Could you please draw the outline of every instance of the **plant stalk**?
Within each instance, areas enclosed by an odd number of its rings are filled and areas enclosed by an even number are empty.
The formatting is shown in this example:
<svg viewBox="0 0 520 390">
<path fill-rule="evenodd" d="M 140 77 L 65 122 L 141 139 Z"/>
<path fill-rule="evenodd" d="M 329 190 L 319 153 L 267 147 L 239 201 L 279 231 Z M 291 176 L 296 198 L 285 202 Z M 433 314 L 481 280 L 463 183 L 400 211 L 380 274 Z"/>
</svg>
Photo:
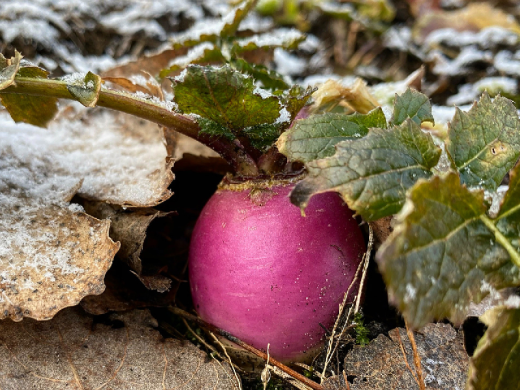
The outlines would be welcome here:
<svg viewBox="0 0 520 390">
<path fill-rule="evenodd" d="M 200 126 L 194 121 L 186 116 L 175 113 L 156 103 L 148 102 L 133 96 L 102 88 L 96 105 L 133 115 L 171 129 L 195 139 L 211 148 L 221 155 L 232 167 L 235 172 L 240 175 L 253 176 L 259 174 L 256 162 L 244 149 L 240 144 L 226 139 L 213 137 L 201 132 Z M 69 91 L 66 82 L 58 80 L 23 77 L 17 77 L 14 84 L 0 91 L 0 94 L 18 94 L 76 100 Z"/>
</svg>

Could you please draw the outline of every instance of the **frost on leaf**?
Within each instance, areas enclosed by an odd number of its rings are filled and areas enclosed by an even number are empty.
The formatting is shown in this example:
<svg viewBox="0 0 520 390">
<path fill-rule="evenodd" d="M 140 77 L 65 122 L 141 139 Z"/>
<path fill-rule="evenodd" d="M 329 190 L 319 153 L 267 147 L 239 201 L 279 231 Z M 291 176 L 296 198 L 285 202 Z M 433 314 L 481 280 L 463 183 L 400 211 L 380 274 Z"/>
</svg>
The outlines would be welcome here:
<svg viewBox="0 0 520 390">
<path fill-rule="evenodd" d="M 58 110 L 58 98 L 35 96 L 14 93 L 12 94 L 0 94 L 0 103 L 5 107 L 15 122 L 23 122 L 42 127 L 46 127 L 49 122 L 54 118 Z M 22 61 L 22 65 L 19 69 L 17 76 L 20 77 L 41 78 L 46 79 L 50 73 L 45 70 L 29 64 L 24 64 L 25 61 Z"/>
<path fill-rule="evenodd" d="M 463 320 L 471 302 L 479 302 L 493 291 L 516 285 L 520 282 L 520 269 L 512 263 L 511 258 L 518 255 L 485 215 L 486 209 L 482 192 L 471 192 L 460 184 L 458 176 L 452 173 L 443 178 L 438 177 L 417 183 L 410 191 L 399 222 L 392 234 L 377 253 L 378 262 L 389 292 L 389 296 L 412 326 L 419 327 L 431 320 L 447 318 L 456 323 Z"/>
<path fill-rule="evenodd" d="M 391 119 L 391 124 L 398 125 L 404 122 L 408 118 L 410 118 L 417 123 L 420 124 L 425 121 L 434 122 L 431 105 L 428 97 L 425 95 L 415 90 L 407 89 L 405 93 L 401 95 L 396 95 L 392 120 Z"/>
<path fill-rule="evenodd" d="M 228 65 L 221 67 L 204 67 L 193 65 L 187 68 L 180 76 L 175 79 L 173 86 L 175 96 L 174 101 L 182 112 L 186 114 L 194 114 L 200 116 L 198 122 L 201 127 L 202 131 L 214 136 L 222 136 L 232 139 L 236 137 L 246 137 L 256 149 L 264 149 L 272 144 L 278 137 L 283 127 L 287 127 L 292 119 L 291 115 L 283 103 L 284 97 L 274 95 L 267 91 L 255 86 L 253 78 L 242 74 Z M 304 102 L 309 96 L 303 96 Z"/>
<path fill-rule="evenodd" d="M 312 195 L 329 191 L 338 191 L 348 205 L 366 220 L 374 220 L 397 213 L 404 204 L 406 191 L 414 185 L 418 179 L 432 177 L 431 169 L 437 164 L 441 151 L 434 143 L 430 135 L 423 132 L 415 122 L 409 119 L 401 125 L 386 129 L 372 128 L 364 138 L 344 141 L 336 145 L 336 154 L 331 157 L 313 161 L 307 164 L 308 176 L 297 184 L 291 195 L 291 201 L 304 209 Z"/>
<path fill-rule="evenodd" d="M 520 381 L 520 377 L 518 371 L 520 352 L 518 341 L 520 337 L 520 309 L 516 308 L 508 308 L 503 306 L 491 309 L 480 318 L 488 327 L 487 331 L 480 340 L 473 356 L 470 362 L 470 368 L 468 376 L 468 390 L 484 390 L 517 389 Z"/>
<path fill-rule="evenodd" d="M 354 382 L 349 386 L 354 390 L 417 389 L 417 384 L 408 367 L 414 367 L 414 359 L 411 345 L 405 329 L 398 328 L 388 331 L 389 338 L 384 335 L 380 335 L 367 346 L 363 347 L 357 346 L 346 355 L 344 370 L 354 377 Z M 457 332 L 450 324 L 428 324 L 414 335 L 421 363 L 425 386 L 429 389 L 446 390 L 463 389 L 465 384 L 468 365 L 468 357 L 464 347 L 464 341 L 461 333 Z M 405 352 L 405 357 L 401 349 L 401 344 Z"/>
<path fill-rule="evenodd" d="M 0 323 L 0 345 L 2 349 L 0 356 L 0 388 L 21 389 L 84 390 L 102 389 L 123 390 L 146 390 L 169 389 L 190 390 L 201 389 L 230 390 L 239 389 L 239 385 L 228 365 L 208 358 L 207 354 L 189 343 L 170 338 L 164 339 L 157 329 L 157 321 L 146 311 L 132 311 L 121 314 L 113 314 L 103 322 L 95 322 L 93 317 L 84 313 L 80 308 L 72 308 L 63 311 L 50 321 L 38 323 L 29 319 L 19 324 L 4 321 Z"/>
<path fill-rule="evenodd" d="M 81 208 L 67 204 L 81 184 L 79 180 L 58 171 L 50 175 L 44 167 L 50 163 L 48 156 L 36 159 L 17 142 L 9 143 L 3 125 L 0 148 L 0 207 L 2 214 L 0 221 L 0 319 L 8 317 L 16 321 L 28 316 L 40 320 L 49 319 L 61 309 L 76 304 L 85 296 L 91 294 L 100 294 L 104 289 L 103 279 L 119 246 L 108 237 L 109 222 L 100 221 L 83 213 Z M 35 169 L 34 165 L 39 165 L 41 169 Z"/>
<path fill-rule="evenodd" d="M 39 129 L 23 124 L 16 126 L 7 118 L 0 116 L 0 137 L 6 147 L 11 147 L 23 156 L 36 169 L 41 169 L 41 175 L 45 177 L 44 166 L 38 166 L 37 162 L 49 155 L 53 157 L 49 164 L 48 172 L 59 171 L 66 175 L 82 180 L 82 184 L 78 191 L 79 195 L 86 198 L 123 206 L 144 207 L 157 205 L 171 196 L 168 186 L 174 178 L 171 172 L 172 163 L 168 158 L 163 142 L 162 130 L 156 125 L 133 117 L 108 111 L 90 111 L 80 108 L 78 112 L 69 107 L 46 129 Z"/>
<path fill-rule="evenodd" d="M 288 157 L 289 161 L 297 161 L 308 162 L 318 159 L 332 156 L 335 151 L 335 145 L 341 141 L 363 137 L 367 134 L 369 128 L 386 128 L 386 120 L 383 112 L 380 107 L 367 114 L 362 114 L 356 113 L 349 115 L 330 113 L 331 114 L 317 115 L 296 121 L 292 128 L 283 133 L 277 142 L 277 146 L 280 152 Z"/>
<path fill-rule="evenodd" d="M 19 320 L 24 316 L 47 320 L 63 307 L 77 304 L 86 294 L 100 294 L 104 290 L 103 279 L 119 246 L 108 238 L 109 221 L 100 221 L 83 213 L 82 206 L 68 204 L 73 195 L 79 192 L 81 196 L 127 206 L 151 206 L 171 196 L 167 188 L 173 178 L 162 140 L 162 131 L 155 126 L 148 128 L 139 121 L 133 122 L 104 111 L 87 122 L 72 115 L 63 115 L 60 121 L 53 122 L 47 130 L 25 124 L 16 124 L 4 114 L 0 116 L 0 206 L 2 213 L 0 225 L 0 318 L 9 317 Z"/>
<path fill-rule="evenodd" d="M 461 175 L 461 181 L 469 186 L 476 186 L 495 191 L 508 171 L 514 166 L 520 155 L 520 121 L 517 114 L 516 109 L 511 101 L 502 97 L 496 97 L 493 102 L 488 94 L 484 93 L 479 102 L 475 103 L 469 112 L 465 113 L 458 108 L 449 127 L 447 146 L 447 150 L 454 162 Z"/>
<path fill-rule="evenodd" d="M 80 74 L 76 74 L 71 76 L 65 76 L 62 80 L 67 83 L 67 89 L 74 98 L 86 107 L 95 107 L 98 99 L 102 81 L 100 76 L 89 72 L 84 77 Z"/>
</svg>

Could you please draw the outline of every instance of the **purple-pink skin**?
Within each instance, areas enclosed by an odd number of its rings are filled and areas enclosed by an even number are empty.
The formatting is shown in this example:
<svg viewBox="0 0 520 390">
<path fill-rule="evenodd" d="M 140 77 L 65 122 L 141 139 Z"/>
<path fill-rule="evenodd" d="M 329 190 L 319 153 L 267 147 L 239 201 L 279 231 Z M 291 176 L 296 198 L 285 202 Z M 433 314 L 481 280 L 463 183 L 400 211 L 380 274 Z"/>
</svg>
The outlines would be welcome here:
<svg viewBox="0 0 520 390">
<path fill-rule="evenodd" d="M 324 329 L 319 325 L 329 328 L 333 325 L 345 293 L 351 284 L 366 247 L 361 231 L 350 210 L 335 192 L 313 195 L 305 211 L 307 217 L 302 217 L 299 208 L 291 204 L 288 196 L 293 186 L 278 186 L 250 196 L 250 190 L 237 191 L 219 190 L 212 197 L 202 211 L 193 233 L 190 250 L 189 269 L 192 294 L 195 307 L 202 319 L 265 351 L 268 343 L 271 356 L 284 362 L 306 360 L 314 349 L 323 343 Z M 352 288 L 350 294 L 350 302 L 358 289 Z"/>
</svg>

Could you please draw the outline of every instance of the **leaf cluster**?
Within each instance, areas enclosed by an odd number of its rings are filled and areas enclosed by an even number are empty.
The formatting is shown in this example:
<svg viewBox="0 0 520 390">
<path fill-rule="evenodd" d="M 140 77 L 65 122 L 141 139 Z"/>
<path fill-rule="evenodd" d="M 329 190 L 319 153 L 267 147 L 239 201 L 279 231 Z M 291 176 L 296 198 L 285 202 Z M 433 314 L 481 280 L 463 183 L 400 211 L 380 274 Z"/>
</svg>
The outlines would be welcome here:
<svg viewBox="0 0 520 390">
<path fill-rule="evenodd" d="M 225 63 L 229 65 L 243 73 L 252 76 L 265 88 L 276 91 L 288 90 L 291 86 L 282 75 L 261 64 L 253 63 L 245 60 L 243 55 L 256 51 L 264 51 L 279 48 L 290 50 L 296 49 L 305 39 L 305 35 L 297 30 L 279 29 L 277 34 L 269 32 L 240 37 L 238 33 L 241 23 L 256 4 L 257 0 L 244 0 L 234 7 L 228 15 L 221 20 L 215 20 L 208 25 L 208 21 L 202 20 L 197 23 L 190 29 L 174 38 L 172 44 L 174 49 L 187 49 L 187 55 L 176 59 L 166 68 L 159 73 L 160 77 L 165 77 L 174 72 L 184 69 L 191 64 Z"/>
<path fill-rule="evenodd" d="M 184 70 L 182 74 L 173 81 L 174 99 L 180 111 L 186 114 L 194 114 L 202 132 L 214 137 L 224 137 L 230 140 L 240 139 L 254 148 L 261 151 L 267 150 L 278 138 L 284 129 L 288 126 L 310 97 L 312 89 L 303 90 L 296 86 L 283 93 L 275 94 L 256 86 L 253 78 L 238 71 L 228 65 L 217 67 L 192 65 Z"/>
<path fill-rule="evenodd" d="M 458 324 L 463 320 L 471 304 L 502 288 L 520 286 L 520 165 L 516 165 L 520 155 L 520 121 L 515 107 L 511 101 L 498 95 L 493 101 L 486 92 L 467 113 L 457 108 L 445 139 L 439 139 L 421 128 L 421 123 L 433 120 L 429 99 L 417 91 L 407 90 L 404 94 L 396 96 L 392 119 L 387 124 L 379 108 L 365 114 L 342 115 L 326 114 L 300 120 L 278 140 L 278 149 L 290 159 L 304 162 L 309 175 L 296 186 L 291 195 L 292 202 L 304 210 L 310 198 L 315 194 L 330 191 L 338 192 L 351 209 L 368 221 L 397 214 L 395 230 L 379 249 L 376 257 L 391 299 L 411 326 L 420 327 L 434 319 L 447 318 Z M 516 336 L 506 336 L 520 327 L 517 309 L 501 309 L 487 320 L 491 327 L 479 345 L 473 364 L 472 378 L 491 377 L 492 381 L 470 380 L 471 389 L 506 388 L 495 385 L 488 387 L 484 383 L 510 383 L 500 372 L 502 368 L 517 365 Z M 509 187 L 501 200 L 496 189 L 507 180 Z M 498 363 L 493 367 L 483 367 L 492 359 Z M 497 319 L 508 317 L 507 325 Z"/>
</svg>

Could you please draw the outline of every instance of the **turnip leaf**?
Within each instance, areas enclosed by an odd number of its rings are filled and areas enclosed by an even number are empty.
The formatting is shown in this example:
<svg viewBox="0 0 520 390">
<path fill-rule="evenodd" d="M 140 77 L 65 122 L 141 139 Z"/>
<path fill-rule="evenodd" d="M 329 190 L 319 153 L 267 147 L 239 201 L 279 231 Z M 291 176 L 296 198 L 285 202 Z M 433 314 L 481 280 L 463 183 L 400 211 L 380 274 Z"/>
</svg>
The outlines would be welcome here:
<svg viewBox="0 0 520 390">
<path fill-rule="evenodd" d="M 67 88 L 73 97 L 82 104 L 87 107 L 95 107 L 98 99 L 101 88 L 101 77 L 95 74 L 88 72 L 83 79 L 77 78 L 69 79 L 65 77 L 64 81 L 68 82 Z"/>
<path fill-rule="evenodd" d="M 58 99 L 51 97 L 36 96 L 19 94 L 1 94 L 0 100 L 15 122 L 23 122 L 42 127 L 46 127 L 49 122 L 54 118 L 58 110 Z M 43 69 L 35 66 L 23 66 L 19 68 L 17 75 L 20 77 L 39 78 L 47 79 L 49 73 Z"/>
<path fill-rule="evenodd" d="M 461 181 L 469 186 L 476 186 L 490 190 L 496 190 L 507 172 L 514 166 L 520 155 L 520 121 L 513 103 L 509 100 L 499 96 L 492 101 L 488 94 L 484 93 L 479 102 L 475 103 L 469 112 L 465 113 L 458 109 L 450 126 L 447 144 L 447 150 L 461 174 Z"/>
<path fill-rule="evenodd" d="M 468 390 L 484 390 L 517 389 L 520 382 L 520 376 L 518 373 L 518 367 L 520 364 L 520 308 L 495 307 L 484 314 L 481 319 L 488 327 L 486 332 L 479 342 L 476 350 L 470 362 L 470 367 L 468 375 Z"/>
<path fill-rule="evenodd" d="M 310 96 L 311 90 L 302 91 L 298 89 L 292 89 L 283 95 L 275 95 L 256 86 L 254 79 L 235 70 L 229 64 L 222 67 L 213 67 L 189 66 L 174 82 L 173 87 L 175 95 L 174 99 L 181 111 L 186 114 L 196 114 L 204 119 L 198 121 L 202 131 L 215 136 L 224 136 L 228 138 L 246 137 L 254 148 L 262 150 L 271 145 L 279 136 L 283 128 L 288 126 L 293 118 Z"/>
<path fill-rule="evenodd" d="M 454 322 L 461 322 L 471 302 L 479 302 L 492 291 L 520 284 L 520 268 L 515 265 L 520 256 L 517 250 L 496 226 L 494 221 L 487 217 L 483 191 L 473 192 L 462 185 L 456 172 L 443 177 L 435 176 L 432 180 L 419 182 L 408 192 L 406 204 L 393 233 L 380 249 L 377 255 L 380 269 L 386 282 L 390 297 L 412 326 L 419 327 L 434 319 L 448 318 Z"/>
<path fill-rule="evenodd" d="M 427 96 L 415 90 L 407 89 L 405 93 L 401 95 L 396 95 L 394 106 L 393 117 L 390 124 L 399 125 L 404 122 L 408 118 L 410 118 L 419 124 L 425 121 L 434 121 L 430 102 Z"/>
<path fill-rule="evenodd" d="M 240 58 L 236 58 L 230 62 L 235 68 L 243 73 L 250 75 L 254 78 L 262 83 L 263 87 L 272 90 L 285 90 L 289 88 L 289 84 L 285 81 L 283 76 L 277 72 L 266 67 L 266 66 L 255 64 L 250 63 L 245 60 Z"/>
<path fill-rule="evenodd" d="M 347 115 L 335 113 L 313 116 L 303 119 L 297 121 L 292 128 L 285 132 L 281 135 L 277 144 L 279 151 L 288 157 L 289 160 L 307 162 L 318 159 L 333 156 L 335 151 L 335 145 L 341 141 L 363 137 L 368 133 L 368 129 L 373 127 L 386 128 L 386 120 L 383 112 L 381 108 L 377 108 L 366 114 L 355 113 L 351 115 Z"/>
<path fill-rule="evenodd" d="M 441 154 L 441 149 L 435 145 L 431 136 L 421 130 L 420 126 L 411 119 L 407 119 L 402 125 L 386 129 L 372 128 L 364 138 L 344 141 L 336 145 L 337 152 L 334 156 L 306 163 L 309 176 L 295 186 L 290 201 L 304 209 L 313 194 L 330 191 L 338 191 L 350 207 L 367 220 L 375 220 L 398 212 L 404 203 L 406 191 L 413 186 L 418 179 L 432 177 L 431 169 L 437 164 Z"/>
<path fill-rule="evenodd" d="M 173 47 L 176 49 L 194 46 L 203 42 L 215 42 L 221 38 L 233 36 L 242 21 L 253 7 L 256 2 L 255 0 L 244 0 L 236 6 L 226 15 L 223 18 L 211 20 L 204 19 L 200 20 L 189 29 L 173 37 Z"/>
<path fill-rule="evenodd" d="M 245 51 L 249 51 L 261 49 L 267 49 L 282 48 L 288 50 L 294 50 L 298 48 L 299 44 L 303 42 L 306 38 L 306 35 L 295 29 L 280 28 L 275 31 L 262 34 L 257 34 L 250 37 L 236 39 L 234 42 L 233 49 L 235 53 L 240 53 Z"/>
</svg>

